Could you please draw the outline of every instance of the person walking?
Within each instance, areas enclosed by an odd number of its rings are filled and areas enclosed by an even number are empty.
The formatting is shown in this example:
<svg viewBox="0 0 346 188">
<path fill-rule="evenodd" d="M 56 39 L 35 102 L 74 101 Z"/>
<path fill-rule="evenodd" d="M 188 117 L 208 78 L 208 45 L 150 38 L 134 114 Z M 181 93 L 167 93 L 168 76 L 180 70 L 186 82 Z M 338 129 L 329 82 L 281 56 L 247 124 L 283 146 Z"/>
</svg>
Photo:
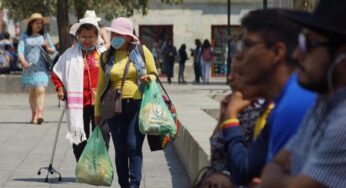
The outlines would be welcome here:
<svg viewBox="0 0 346 188">
<path fill-rule="evenodd" d="M 196 39 L 195 42 L 196 47 L 195 49 L 191 49 L 191 56 L 193 56 L 193 61 L 195 77 L 195 82 L 196 84 L 200 83 L 200 78 L 202 77 L 201 68 L 201 41 L 198 39 Z"/>
<path fill-rule="evenodd" d="M 164 59 L 164 63 L 166 67 L 167 82 L 170 84 L 171 82 L 172 84 L 171 78 L 174 77 L 174 64 L 177 53 L 176 47 L 174 46 L 171 40 L 169 40 L 166 47 L 165 48 L 163 53 Z"/>
<path fill-rule="evenodd" d="M 29 95 L 29 102 L 32 114 L 30 123 L 35 124 L 40 124 L 44 122 L 43 113 L 44 109 L 45 97 L 45 89 L 48 85 L 49 78 L 48 73 L 49 75 L 48 69 L 46 66 L 44 58 L 41 54 L 41 48 L 43 47 L 44 50 L 50 54 L 55 53 L 55 48 L 48 33 L 44 31 L 44 24 L 48 23 L 48 19 L 44 17 L 39 13 L 34 13 L 26 20 L 27 24 L 27 31 L 21 34 L 20 39 L 18 46 L 18 54 L 19 60 L 23 68 L 21 82 L 24 87 L 28 89 Z"/>
<path fill-rule="evenodd" d="M 187 55 L 186 49 L 186 45 L 184 44 L 182 44 L 181 47 L 180 46 L 178 53 L 179 51 L 179 68 L 178 83 L 186 83 L 185 79 L 184 78 L 185 63 L 188 58 Z"/>
<path fill-rule="evenodd" d="M 118 182 L 122 188 L 134 187 L 139 188 L 142 176 L 142 164 L 143 162 L 142 147 L 145 135 L 142 135 L 139 131 L 138 119 L 142 96 L 141 85 L 148 83 L 150 79 L 154 79 L 154 77 L 157 73 L 153 56 L 146 46 L 139 46 L 139 40 L 134 33 L 134 26 L 131 20 L 122 16 L 112 21 L 111 26 L 106 28 L 111 34 L 111 48 L 101 55 L 101 65 L 106 69 L 100 69 L 99 76 L 99 81 L 97 89 L 97 98 L 95 106 L 95 122 L 99 124 L 102 120 L 106 121 L 110 128 L 115 149 L 116 154 L 115 159 L 116 168 L 118 176 Z M 110 118 L 106 118 L 101 107 L 101 101 L 106 92 L 113 91 L 115 88 L 120 89 L 122 104 L 122 112 Z M 139 50 L 140 47 L 143 51 L 144 59 L 142 57 L 140 52 L 136 53 L 132 50 Z M 125 78 L 124 74 L 128 74 Z M 126 73 L 125 69 L 129 70 Z M 122 81 L 124 77 L 124 82 Z"/>
<path fill-rule="evenodd" d="M 67 137 L 73 145 L 73 150 L 76 161 L 78 161 L 85 147 L 90 134 L 90 124 L 93 130 L 95 128 L 94 115 L 94 107 L 97 83 L 98 83 L 99 63 L 99 56 L 104 51 L 103 48 L 97 48 L 97 40 L 99 33 L 99 28 L 96 21 L 92 17 L 80 23 L 74 24 L 75 28 L 75 32 L 71 31 L 76 37 L 76 45 L 74 45 L 64 52 L 53 68 L 52 81 L 56 87 L 58 99 L 63 100 L 67 99 L 67 122 L 69 127 L 69 131 Z"/>
<path fill-rule="evenodd" d="M 110 43 L 110 33 L 104 28 L 106 27 L 102 27 L 100 23 L 101 19 L 99 16 L 98 18 L 94 10 L 86 10 L 86 11 L 83 18 L 80 19 L 79 22 L 84 22 L 90 20 L 94 20 L 98 23 L 99 29 L 99 33 L 97 41 L 98 45 L 105 47 L 107 49 L 109 49 L 111 44 Z"/>
<path fill-rule="evenodd" d="M 205 39 L 203 43 L 201 53 L 201 61 L 202 73 L 203 81 L 205 84 L 209 84 L 210 76 L 210 66 L 212 62 L 214 57 L 213 52 L 213 50 L 209 41 L 209 40 Z"/>
</svg>

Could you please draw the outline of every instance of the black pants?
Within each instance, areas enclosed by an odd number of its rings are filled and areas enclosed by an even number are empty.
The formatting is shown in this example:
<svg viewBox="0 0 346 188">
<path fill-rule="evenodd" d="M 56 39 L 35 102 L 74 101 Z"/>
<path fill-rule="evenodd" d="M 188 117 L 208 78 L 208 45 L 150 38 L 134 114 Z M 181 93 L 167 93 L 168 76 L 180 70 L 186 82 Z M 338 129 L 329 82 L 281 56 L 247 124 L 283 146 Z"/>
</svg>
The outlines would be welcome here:
<svg viewBox="0 0 346 188">
<path fill-rule="evenodd" d="M 194 62 L 194 66 L 195 78 L 195 82 L 198 83 L 200 82 L 200 77 L 202 77 L 201 69 L 201 65 L 200 62 Z"/>
<path fill-rule="evenodd" d="M 92 105 L 88 105 L 83 108 L 83 115 L 84 129 L 87 139 L 90 137 L 90 124 L 91 126 L 91 130 L 94 130 L 95 126 L 94 115 L 94 106 Z M 84 141 L 77 145 L 75 144 L 73 144 L 73 150 L 77 163 L 87 143 L 87 141 Z M 107 148 L 108 149 L 109 148 L 110 132 L 108 125 L 105 123 L 101 126 L 102 132 Z"/>
<path fill-rule="evenodd" d="M 183 82 L 185 81 L 184 77 L 185 63 L 186 62 L 182 63 L 179 63 L 179 71 L 178 82 L 184 81 Z"/>
</svg>

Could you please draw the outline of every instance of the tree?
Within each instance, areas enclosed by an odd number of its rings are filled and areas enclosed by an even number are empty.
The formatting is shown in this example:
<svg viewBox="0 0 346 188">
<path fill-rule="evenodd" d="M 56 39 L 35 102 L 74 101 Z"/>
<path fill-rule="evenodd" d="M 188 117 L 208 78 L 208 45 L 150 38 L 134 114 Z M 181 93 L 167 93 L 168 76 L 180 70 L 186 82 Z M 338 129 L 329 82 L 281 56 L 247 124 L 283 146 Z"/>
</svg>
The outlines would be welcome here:
<svg viewBox="0 0 346 188">
<path fill-rule="evenodd" d="M 146 14 L 148 10 L 148 5 L 151 0 L 74 0 L 72 1 L 64 0 L 1 0 L 0 1 L 2 8 L 6 8 L 10 10 L 9 17 L 16 21 L 20 21 L 24 19 L 30 15 L 35 12 L 39 12 L 46 16 L 52 16 L 56 15 L 58 22 L 59 42 L 60 46 L 59 51 L 62 52 L 68 48 L 69 44 L 69 38 L 68 29 L 70 25 L 68 15 L 69 11 L 74 10 L 78 19 L 82 18 L 85 11 L 92 9 L 99 13 L 104 13 L 106 19 L 110 20 L 117 16 L 130 16 L 137 12 L 144 14 Z M 178 4 L 183 2 L 183 0 L 161 0 L 161 3 L 170 4 Z"/>
</svg>

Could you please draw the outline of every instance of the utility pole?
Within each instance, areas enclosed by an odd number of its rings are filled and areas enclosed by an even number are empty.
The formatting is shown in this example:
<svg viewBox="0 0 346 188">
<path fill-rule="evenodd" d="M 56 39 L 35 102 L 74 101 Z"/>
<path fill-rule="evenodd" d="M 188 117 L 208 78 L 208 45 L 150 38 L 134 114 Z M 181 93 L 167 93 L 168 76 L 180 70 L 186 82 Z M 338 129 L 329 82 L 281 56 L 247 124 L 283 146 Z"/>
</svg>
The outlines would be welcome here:
<svg viewBox="0 0 346 188">
<path fill-rule="evenodd" d="M 227 55 L 227 62 L 226 67 L 227 65 L 226 70 L 227 70 L 226 75 L 226 81 L 227 83 L 227 78 L 230 73 L 230 69 L 231 59 L 230 55 L 231 41 L 231 28 L 230 24 L 231 14 L 231 4 L 230 0 L 228 0 L 228 9 L 227 26 L 227 31 L 228 35 L 227 42 L 227 50 L 228 48 Z"/>
</svg>

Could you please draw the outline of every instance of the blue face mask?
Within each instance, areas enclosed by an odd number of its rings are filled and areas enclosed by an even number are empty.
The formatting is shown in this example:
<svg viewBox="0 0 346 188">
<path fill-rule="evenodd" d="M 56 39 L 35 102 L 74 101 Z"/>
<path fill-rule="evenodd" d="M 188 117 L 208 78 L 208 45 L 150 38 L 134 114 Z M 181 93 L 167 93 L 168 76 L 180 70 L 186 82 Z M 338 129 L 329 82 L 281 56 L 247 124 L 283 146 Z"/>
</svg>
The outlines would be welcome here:
<svg viewBox="0 0 346 188">
<path fill-rule="evenodd" d="M 121 48 L 124 44 L 125 43 L 125 39 L 122 37 L 116 37 L 112 38 L 111 44 L 113 48 L 117 49 Z"/>
<path fill-rule="evenodd" d="M 96 47 L 95 46 L 89 47 L 91 48 L 87 48 L 83 47 L 79 42 L 78 44 L 79 48 L 81 48 L 83 50 L 90 51 L 95 49 Z"/>
</svg>

